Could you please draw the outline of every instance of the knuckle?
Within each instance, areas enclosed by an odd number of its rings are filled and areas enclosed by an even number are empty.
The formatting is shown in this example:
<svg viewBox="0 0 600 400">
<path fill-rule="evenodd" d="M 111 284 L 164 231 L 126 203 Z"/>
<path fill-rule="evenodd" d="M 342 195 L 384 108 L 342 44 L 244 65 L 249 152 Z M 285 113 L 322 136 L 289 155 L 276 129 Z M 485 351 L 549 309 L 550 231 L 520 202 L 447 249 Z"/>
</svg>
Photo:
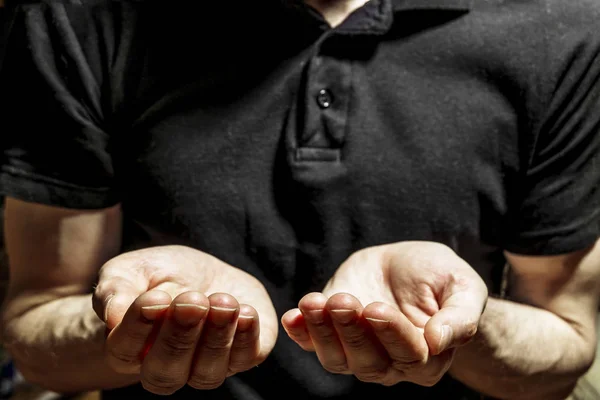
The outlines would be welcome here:
<svg viewBox="0 0 600 400">
<path fill-rule="evenodd" d="M 393 360 L 391 365 L 395 370 L 402 371 L 411 371 L 416 369 L 421 368 L 424 366 L 423 362 L 419 360 Z"/>
<path fill-rule="evenodd" d="M 131 327 L 127 327 L 129 328 L 123 330 L 124 336 L 124 341 L 128 343 L 145 343 L 148 337 L 148 331 L 141 329 L 131 329 Z M 125 327 L 124 324 L 120 327 Z"/>
<path fill-rule="evenodd" d="M 387 369 L 383 369 L 367 368 L 364 367 L 354 372 L 357 379 L 363 382 L 367 382 L 376 383 L 383 382 L 385 377 L 387 374 Z"/>
<path fill-rule="evenodd" d="M 355 376 L 359 381 L 367 383 L 375 383 L 379 382 L 382 378 L 378 375 L 373 373 L 355 373 Z"/>
<path fill-rule="evenodd" d="M 309 352 L 314 352 L 315 350 L 314 345 L 311 343 L 313 342 L 302 342 L 298 344 L 302 350 Z"/>
<path fill-rule="evenodd" d="M 203 345 L 205 349 L 212 353 L 219 353 L 228 352 L 232 344 L 232 338 L 225 335 L 218 335 L 207 338 Z"/>
<path fill-rule="evenodd" d="M 172 334 L 162 338 L 159 342 L 162 349 L 169 357 L 177 358 L 182 356 L 186 354 L 190 351 L 194 349 L 196 344 L 195 338 L 188 335 L 180 334 Z"/>
<path fill-rule="evenodd" d="M 338 336 L 331 327 L 327 326 L 325 322 L 321 323 L 321 325 L 315 326 L 317 328 L 315 337 L 316 336 L 319 341 L 325 344 L 332 343 L 338 340 Z"/>
<path fill-rule="evenodd" d="M 261 363 L 261 360 L 258 359 L 258 351 L 253 351 L 252 353 L 248 353 L 236 354 L 235 357 L 230 356 L 229 371 L 235 373 L 245 371 Z"/>
<path fill-rule="evenodd" d="M 128 369 L 132 367 L 138 366 L 141 364 L 139 354 L 131 352 L 124 352 L 121 350 L 112 347 L 108 347 L 106 353 L 107 358 L 109 363 L 113 368 L 117 370 L 122 369 Z"/>
<path fill-rule="evenodd" d="M 106 292 L 106 285 L 104 281 L 101 281 L 96 284 L 95 284 L 93 288 L 93 292 L 92 297 L 93 295 L 93 301 L 98 301 L 102 299 L 102 295 Z"/>
<path fill-rule="evenodd" d="M 430 387 L 436 385 L 443 377 L 449 366 L 449 360 L 445 361 L 437 356 L 424 363 L 419 361 L 407 364 L 408 368 L 403 369 L 409 377 L 411 382 L 415 383 L 421 386 Z"/>
<path fill-rule="evenodd" d="M 324 319 L 322 320 L 310 321 L 310 325 L 320 334 L 318 335 L 324 334 L 322 335 L 327 335 L 327 332 L 331 332 L 332 328 L 329 321 Z"/>
<path fill-rule="evenodd" d="M 417 379 L 413 382 L 421 386 L 430 387 L 434 386 L 435 385 L 441 380 L 442 376 L 436 376 L 438 377 L 432 376 L 434 377 L 425 377 Z"/>
<path fill-rule="evenodd" d="M 344 343 L 349 349 L 354 350 L 359 350 L 365 347 L 367 339 L 365 337 L 363 332 L 348 332 L 343 334 L 343 339 Z"/>
<path fill-rule="evenodd" d="M 103 307 L 107 301 L 114 293 L 113 287 L 105 281 L 99 281 L 95 286 L 92 295 L 92 304 L 99 307 Z"/>
<path fill-rule="evenodd" d="M 228 368 L 228 372 L 232 374 L 238 373 L 251 369 L 255 364 L 249 361 L 238 361 L 236 362 L 231 362 Z"/>
<path fill-rule="evenodd" d="M 403 381 L 401 379 L 397 379 L 389 380 L 391 379 L 387 379 L 380 382 L 379 383 L 384 386 L 389 387 L 393 386 Z"/>
<path fill-rule="evenodd" d="M 195 389 L 202 390 L 208 390 L 215 389 L 222 385 L 224 381 L 224 377 L 208 376 L 201 376 L 193 375 L 188 381 L 188 385 Z"/>
<path fill-rule="evenodd" d="M 416 372 L 412 374 L 412 378 L 411 381 L 421 386 L 430 387 L 434 386 L 441 380 L 444 375 L 444 371 L 434 372 L 430 372 L 428 373 L 423 371 L 420 373 Z"/>
<path fill-rule="evenodd" d="M 343 363 L 337 364 L 327 363 L 329 364 L 323 364 L 323 368 L 327 371 L 334 374 L 340 374 L 348 372 L 349 369 L 347 363 Z"/>
<path fill-rule="evenodd" d="M 179 382 L 163 373 L 149 372 L 143 374 L 141 382 L 144 389 L 152 393 L 160 395 L 171 395 L 182 387 L 183 383 Z"/>
<path fill-rule="evenodd" d="M 449 368 L 451 363 L 451 359 L 446 359 L 448 360 L 441 360 L 435 363 L 433 363 L 432 367 L 428 371 L 430 376 L 434 379 L 440 380 L 445 373 L 446 373 Z"/>
<path fill-rule="evenodd" d="M 253 349 L 260 338 L 256 335 L 244 332 L 245 333 L 238 333 L 235 338 L 232 344 L 232 348 L 243 351 Z"/>
</svg>

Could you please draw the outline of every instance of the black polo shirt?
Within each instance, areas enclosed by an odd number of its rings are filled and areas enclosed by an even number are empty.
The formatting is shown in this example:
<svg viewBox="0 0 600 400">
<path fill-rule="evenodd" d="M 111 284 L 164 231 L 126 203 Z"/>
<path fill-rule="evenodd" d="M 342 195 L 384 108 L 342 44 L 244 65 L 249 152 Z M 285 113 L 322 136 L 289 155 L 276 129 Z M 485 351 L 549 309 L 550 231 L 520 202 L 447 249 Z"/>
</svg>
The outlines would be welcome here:
<svg viewBox="0 0 600 400">
<path fill-rule="evenodd" d="M 4 7 L 0 5 L 0 64 L 1 66 L 4 53 L 5 29 L 5 26 L 7 17 L 7 13 Z"/>
<path fill-rule="evenodd" d="M 7 62 L 0 78 L 0 109 L 3 113 L 0 186 L 3 193 L 26 200 L 72 208 L 101 208 L 122 202 L 126 225 L 123 249 L 178 243 L 201 249 L 260 278 L 269 292 L 280 316 L 308 292 L 321 289 L 341 262 L 353 252 L 367 246 L 407 240 L 440 241 L 452 247 L 478 271 L 495 293 L 504 261 L 502 250 L 539 255 L 569 252 L 591 245 L 599 235 L 600 127 L 600 3 L 592 0 L 372 0 L 332 30 L 316 12 L 295 2 L 275 0 L 228 2 L 101 0 L 48 0 L 22 2 L 9 40 Z M 314 355 L 302 351 L 282 333 L 270 358 L 257 368 L 227 380 L 222 388 L 199 395 L 204 399 L 390 399 L 405 398 L 458 399 L 474 396 L 448 377 L 432 389 L 403 384 L 387 388 L 324 372 Z M 139 387 L 107 392 L 106 398 L 144 394 Z M 199 396 L 193 390 L 183 389 L 179 396 Z"/>
</svg>

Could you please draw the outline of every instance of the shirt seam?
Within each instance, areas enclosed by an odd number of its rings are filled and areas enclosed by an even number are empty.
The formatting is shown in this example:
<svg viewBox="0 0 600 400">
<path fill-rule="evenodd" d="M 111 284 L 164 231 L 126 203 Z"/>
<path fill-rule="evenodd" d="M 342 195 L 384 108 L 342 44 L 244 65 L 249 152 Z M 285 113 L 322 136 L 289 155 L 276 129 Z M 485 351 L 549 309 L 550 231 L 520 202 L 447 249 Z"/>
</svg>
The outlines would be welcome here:
<svg viewBox="0 0 600 400">
<path fill-rule="evenodd" d="M 112 190 L 110 187 L 105 187 L 97 188 L 79 185 L 71 183 L 54 178 L 49 177 L 30 172 L 24 171 L 14 167 L 8 166 L 3 166 L 0 171 L 18 178 L 23 178 L 40 183 L 49 184 L 58 187 L 71 190 L 76 190 L 97 193 L 106 193 Z"/>
</svg>

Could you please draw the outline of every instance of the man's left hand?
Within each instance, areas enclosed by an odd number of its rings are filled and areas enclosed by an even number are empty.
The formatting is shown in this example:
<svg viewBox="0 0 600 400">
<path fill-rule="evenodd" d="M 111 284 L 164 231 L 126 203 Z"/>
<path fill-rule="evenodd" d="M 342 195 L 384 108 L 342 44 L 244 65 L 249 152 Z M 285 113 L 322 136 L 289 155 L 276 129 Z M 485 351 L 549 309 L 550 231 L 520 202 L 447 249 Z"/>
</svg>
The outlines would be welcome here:
<svg viewBox="0 0 600 400">
<path fill-rule="evenodd" d="M 487 287 L 478 274 L 449 248 L 441 244 L 430 242 L 401 242 L 394 244 L 368 248 L 355 253 L 343 263 L 321 293 L 310 293 L 302 298 L 297 308 L 289 311 L 282 317 L 282 323 L 289 336 L 306 351 L 315 351 L 323 367 L 332 373 L 352 374 L 362 381 L 391 385 L 405 380 L 424 386 L 431 386 L 438 382 L 450 366 L 456 348 L 468 342 L 475 334 L 488 297 Z"/>
</svg>

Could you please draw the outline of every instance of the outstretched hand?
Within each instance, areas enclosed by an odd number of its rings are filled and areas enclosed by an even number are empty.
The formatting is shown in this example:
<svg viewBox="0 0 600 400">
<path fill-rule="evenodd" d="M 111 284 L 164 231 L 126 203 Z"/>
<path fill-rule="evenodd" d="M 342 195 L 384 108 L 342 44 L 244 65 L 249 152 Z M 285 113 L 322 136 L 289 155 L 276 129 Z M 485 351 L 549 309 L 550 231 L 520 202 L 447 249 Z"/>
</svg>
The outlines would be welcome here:
<svg viewBox="0 0 600 400">
<path fill-rule="evenodd" d="M 487 300 L 487 287 L 477 273 L 448 247 L 434 242 L 402 242 L 394 244 L 374 247 L 359 251 L 343 263 L 321 293 L 311 293 L 302 298 L 297 309 L 290 310 L 281 319 L 287 334 L 306 351 L 315 351 L 323 367 L 332 373 L 352 374 L 362 381 L 391 385 L 405 380 L 428 387 L 437 383 L 449 368 L 456 348 L 468 342 L 474 335 Z"/>
<path fill-rule="evenodd" d="M 250 369 L 263 361 L 274 347 L 278 329 L 278 321 L 271 301 L 262 284 L 252 276 L 205 253 L 183 246 L 166 246 L 146 249 L 124 254 L 111 260 L 101 269 L 98 284 L 94 294 L 94 308 L 97 314 L 107 325 L 106 353 L 108 364 L 119 373 L 138 374 L 145 389 L 157 394 L 170 394 L 187 384 L 198 389 L 210 389 L 218 387 L 227 376 Z"/>
</svg>

